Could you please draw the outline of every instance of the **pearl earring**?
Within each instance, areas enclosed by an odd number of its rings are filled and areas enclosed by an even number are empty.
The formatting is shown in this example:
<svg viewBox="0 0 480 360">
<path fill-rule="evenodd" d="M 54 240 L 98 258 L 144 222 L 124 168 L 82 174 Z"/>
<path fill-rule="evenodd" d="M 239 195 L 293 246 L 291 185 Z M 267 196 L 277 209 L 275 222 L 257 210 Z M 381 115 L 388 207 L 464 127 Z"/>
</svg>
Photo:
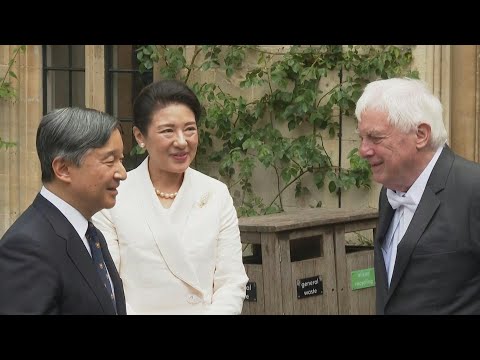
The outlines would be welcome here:
<svg viewBox="0 0 480 360">
<path fill-rule="evenodd" d="M 143 147 L 144 149 L 145 145 L 144 143 L 140 143 L 139 145 L 142 149 Z"/>
</svg>

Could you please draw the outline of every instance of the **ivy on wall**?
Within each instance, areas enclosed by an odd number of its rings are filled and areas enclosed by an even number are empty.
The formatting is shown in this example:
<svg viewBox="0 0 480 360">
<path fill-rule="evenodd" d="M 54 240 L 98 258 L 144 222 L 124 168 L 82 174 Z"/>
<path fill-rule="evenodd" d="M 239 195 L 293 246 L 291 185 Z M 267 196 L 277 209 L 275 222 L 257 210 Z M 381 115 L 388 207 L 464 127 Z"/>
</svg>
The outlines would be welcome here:
<svg viewBox="0 0 480 360">
<path fill-rule="evenodd" d="M 217 163 L 218 174 L 209 173 L 216 178 L 219 174 L 229 187 L 235 200 L 239 217 L 278 212 L 285 210 L 282 195 L 289 187 L 294 187 L 295 198 L 307 196 L 316 190 L 305 185 L 303 180 L 310 175 L 316 188 L 320 189 L 326 185 L 331 193 L 340 193 L 353 187 L 369 188 L 371 172 L 367 162 L 359 157 L 357 148 L 352 148 L 348 155 L 350 168 L 344 168 L 333 163 L 324 146 L 324 139 L 338 138 L 341 142 L 342 119 L 352 118 L 356 103 L 366 83 L 375 79 L 401 76 L 418 77 L 418 72 L 411 70 L 412 49 L 393 46 L 345 46 L 337 45 L 291 46 L 275 51 L 263 46 L 234 46 L 196 45 L 188 58 L 186 46 L 147 45 L 137 48 L 137 54 L 141 72 L 153 68 L 154 63 L 160 62 L 160 78 L 176 78 L 185 81 L 198 95 L 204 108 L 204 115 L 200 128 L 199 159 L 194 166 L 207 173 L 211 172 L 208 167 L 202 168 L 207 163 Z M 258 165 L 275 173 L 273 184 L 276 190 L 274 198 L 266 203 L 253 186 L 252 180 L 253 172 Z M 224 72 L 227 79 L 240 79 L 239 88 L 257 90 L 250 93 L 259 95 L 246 97 L 229 93 L 216 81 L 201 81 L 210 77 L 204 75 L 214 70 Z M 139 147 L 135 147 L 131 154 L 144 152 Z M 323 205 L 321 200 L 312 206 Z"/>
<path fill-rule="evenodd" d="M 12 66 L 13 66 L 20 52 L 24 53 L 26 49 L 26 45 L 22 45 L 14 49 L 13 54 L 8 63 L 7 69 L 0 83 L 0 101 L 13 101 L 17 98 L 17 94 L 15 89 L 12 84 L 12 79 L 17 79 L 16 73 L 12 70 Z M 0 136 L 0 149 L 3 147 L 7 148 L 15 146 L 15 142 L 10 142 L 3 140 Z"/>
</svg>

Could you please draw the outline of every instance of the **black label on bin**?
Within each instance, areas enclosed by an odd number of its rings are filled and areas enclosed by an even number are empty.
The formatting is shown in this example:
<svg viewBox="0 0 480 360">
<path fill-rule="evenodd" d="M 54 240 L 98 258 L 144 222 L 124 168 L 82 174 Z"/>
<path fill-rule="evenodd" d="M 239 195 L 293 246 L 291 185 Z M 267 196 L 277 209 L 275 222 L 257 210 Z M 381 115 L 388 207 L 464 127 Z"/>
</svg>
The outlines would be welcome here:
<svg viewBox="0 0 480 360">
<path fill-rule="evenodd" d="M 257 296 L 256 283 L 254 282 L 247 282 L 246 287 L 246 292 L 245 301 L 256 302 L 257 300 Z"/>
<path fill-rule="evenodd" d="M 299 279 L 296 281 L 297 287 L 297 299 L 313 296 L 323 295 L 323 284 L 321 276 L 308 277 L 310 278 Z"/>
</svg>

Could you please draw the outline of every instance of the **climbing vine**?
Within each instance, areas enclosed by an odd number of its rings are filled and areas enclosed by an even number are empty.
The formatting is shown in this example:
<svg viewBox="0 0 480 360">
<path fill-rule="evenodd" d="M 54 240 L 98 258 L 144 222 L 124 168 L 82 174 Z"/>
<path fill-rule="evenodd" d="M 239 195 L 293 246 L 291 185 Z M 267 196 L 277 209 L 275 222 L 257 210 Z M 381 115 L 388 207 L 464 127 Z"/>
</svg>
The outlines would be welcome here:
<svg viewBox="0 0 480 360">
<path fill-rule="evenodd" d="M 12 83 L 12 79 L 17 79 L 17 75 L 12 69 L 13 66 L 20 52 L 25 52 L 26 48 L 25 44 L 15 48 L 12 56 L 8 63 L 7 69 L 0 83 L 0 101 L 8 100 L 13 101 L 17 98 L 17 94 L 15 89 Z M 10 142 L 3 140 L 0 136 L 0 149 L 3 147 L 7 148 L 12 147 L 16 144 L 14 142 Z"/>
<path fill-rule="evenodd" d="M 228 46 L 210 45 L 186 46 L 147 45 L 137 48 L 137 54 L 141 72 L 151 68 L 159 61 L 160 77 L 181 79 L 191 86 L 201 100 L 205 112 L 200 128 L 200 146 L 195 167 L 217 178 L 219 174 L 229 187 L 236 203 L 239 216 L 246 216 L 284 211 L 283 193 L 293 186 L 296 199 L 308 196 L 316 189 L 306 186 L 304 180 L 308 177 L 312 177 L 315 188 L 320 189 L 326 185 L 331 193 L 340 194 L 353 186 L 369 189 L 371 172 L 367 162 L 359 157 L 357 148 L 352 148 L 348 154 L 349 168 L 343 168 L 332 160 L 325 147 L 325 139 L 337 139 L 342 142 L 342 121 L 352 121 L 355 105 L 366 83 L 374 79 L 401 76 L 418 77 L 418 72 L 411 70 L 412 49 L 393 46 L 352 46 L 330 45 L 277 47 L 251 46 Z M 277 194 L 267 202 L 258 194 L 252 181 L 254 170 L 259 166 L 272 170 L 275 175 L 272 184 Z M 222 72 L 231 83 L 237 83 L 241 90 L 251 90 L 252 96 L 244 96 L 246 91 L 228 92 L 219 81 L 214 81 L 213 71 Z M 211 173 L 211 167 L 204 165 L 217 163 L 218 174 Z M 143 151 L 136 146 L 131 153 L 139 153 Z M 319 201 L 310 206 L 321 206 L 323 202 Z"/>
</svg>

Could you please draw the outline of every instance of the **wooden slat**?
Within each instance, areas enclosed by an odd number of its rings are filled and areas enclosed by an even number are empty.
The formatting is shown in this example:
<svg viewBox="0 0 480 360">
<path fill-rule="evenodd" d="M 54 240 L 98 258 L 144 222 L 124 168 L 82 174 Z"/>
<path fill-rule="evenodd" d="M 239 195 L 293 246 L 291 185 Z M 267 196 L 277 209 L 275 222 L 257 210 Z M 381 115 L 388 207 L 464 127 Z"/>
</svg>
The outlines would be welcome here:
<svg viewBox="0 0 480 360">
<path fill-rule="evenodd" d="M 251 244 L 260 244 L 261 242 L 261 237 L 260 233 L 252 232 L 241 232 L 241 241 L 242 243 Z"/>
<path fill-rule="evenodd" d="M 292 289 L 289 295 L 293 298 L 294 308 L 294 314 L 306 315 L 310 314 L 327 315 L 334 315 L 338 314 L 338 309 L 336 280 L 334 250 L 333 245 L 333 231 L 328 231 L 323 237 L 323 241 L 319 238 L 323 245 L 323 256 L 311 259 L 291 263 L 292 273 L 292 280 L 291 278 Z M 300 299 L 297 299 L 296 290 L 296 281 L 300 279 L 312 277 L 317 275 L 321 276 L 323 284 L 323 294 Z"/>
<path fill-rule="evenodd" d="M 278 233 L 279 241 L 288 241 L 307 238 L 323 235 L 332 226 L 317 226 L 311 228 L 295 230 L 291 231 L 283 231 Z"/>
<path fill-rule="evenodd" d="M 289 230 L 295 230 L 329 224 L 344 223 L 363 220 L 376 219 L 379 212 L 375 209 L 348 210 L 342 209 L 328 209 L 316 208 L 314 209 L 301 209 L 301 211 L 296 211 L 267 215 L 242 218 L 239 219 L 239 226 L 241 231 L 256 232 L 277 232 Z"/>
<path fill-rule="evenodd" d="M 272 233 L 264 233 L 261 235 L 262 239 L 262 259 L 264 284 L 265 310 L 265 314 L 279 315 L 283 313 L 282 304 L 281 282 L 280 253 L 280 246 L 276 234 Z"/>
<path fill-rule="evenodd" d="M 345 233 L 350 233 L 350 232 L 366 230 L 372 229 L 376 228 L 377 224 L 377 218 L 374 219 L 345 223 Z"/>
<path fill-rule="evenodd" d="M 348 314 L 349 302 L 348 296 L 349 294 L 347 280 L 347 266 L 346 262 L 345 241 L 345 224 L 339 224 L 335 226 L 334 244 L 335 254 L 335 266 L 337 278 L 337 289 L 338 297 L 339 315 Z"/>
<path fill-rule="evenodd" d="M 295 289 L 292 284 L 292 271 L 291 264 L 290 241 L 280 241 L 280 257 L 281 265 L 280 263 L 281 270 L 282 290 L 283 306 L 282 313 L 285 315 L 290 315 L 294 314 L 294 295 Z"/>
<path fill-rule="evenodd" d="M 346 255 L 348 287 L 348 312 L 345 314 L 364 315 L 371 315 L 375 314 L 375 287 L 366 288 L 353 291 L 351 288 L 351 272 L 353 271 L 374 267 L 373 249 L 358 251 L 359 252 L 350 253 Z"/>
<path fill-rule="evenodd" d="M 264 293 L 263 278 L 263 274 L 262 265 L 252 264 L 245 264 L 245 268 L 250 282 L 255 282 L 257 289 L 257 302 L 248 301 L 244 301 L 242 312 L 242 315 L 265 315 Z"/>
<path fill-rule="evenodd" d="M 324 279 L 324 294 L 327 298 L 327 309 L 326 314 L 333 315 L 338 315 L 338 291 L 336 281 L 335 259 L 334 242 L 334 232 L 333 227 L 330 232 L 326 233 L 323 238 L 324 238 L 324 254 L 325 268 L 324 270 L 326 275 Z M 317 310 L 317 314 L 322 314 L 324 313 L 319 313 Z"/>
</svg>

